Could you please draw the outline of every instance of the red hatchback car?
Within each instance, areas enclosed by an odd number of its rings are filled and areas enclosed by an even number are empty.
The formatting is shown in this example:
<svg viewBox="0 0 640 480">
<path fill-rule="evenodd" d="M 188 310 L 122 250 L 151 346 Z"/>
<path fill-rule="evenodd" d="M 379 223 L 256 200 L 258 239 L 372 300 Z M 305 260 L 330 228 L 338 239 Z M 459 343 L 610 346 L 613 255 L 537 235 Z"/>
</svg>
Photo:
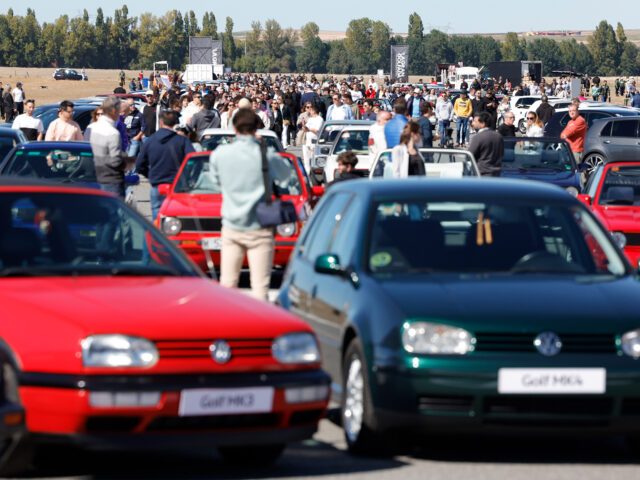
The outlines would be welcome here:
<svg viewBox="0 0 640 480">
<path fill-rule="evenodd" d="M 233 460 L 267 462 L 276 459 L 287 442 L 310 438 L 325 412 L 329 394 L 329 378 L 320 368 L 320 355 L 314 334 L 306 324 L 277 307 L 251 299 L 243 293 L 225 289 L 203 275 L 190 260 L 147 221 L 115 197 L 96 190 L 48 184 L 21 184 L 6 180 L 0 183 L 0 297 L 3 308 L 0 335 L 12 361 L 2 364 L 5 391 L 25 408 L 30 441 L 67 440 L 86 446 L 129 448 L 171 447 L 181 443 L 218 447 L 224 457 Z M 29 452 L 28 443 L 14 452 L 13 465 L 22 463 Z"/>
<path fill-rule="evenodd" d="M 584 194 L 577 195 L 579 199 L 588 206 L 608 230 L 610 231 L 632 265 L 637 268 L 640 257 L 640 162 L 614 162 L 599 166 L 589 179 Z"/>
<path fill-rule="evenodd" d="M 186 156 L 173 184 L 159 184 L 159 193 L 167 195 L 160 210 L 156 225 L 204 271 L 210 271 L 211 267 L 220 265 L 221 234 L 222 221 L 221 217 L 222 195 L 210 182 L 209 163 L 210 152 L 195 152 Z M 291 162 L 291 174 L 287 187 L 282 188 L 276 185 L 280 198 L 294 202 L 300 220 L 296 223 L 280 225 L 276 228 L 274 266 L 286 266 L 304 222 L 324 191 L 323 187 L 311 187 L 300 160 L 291 154 L 279 153 Z"/>
</svg>

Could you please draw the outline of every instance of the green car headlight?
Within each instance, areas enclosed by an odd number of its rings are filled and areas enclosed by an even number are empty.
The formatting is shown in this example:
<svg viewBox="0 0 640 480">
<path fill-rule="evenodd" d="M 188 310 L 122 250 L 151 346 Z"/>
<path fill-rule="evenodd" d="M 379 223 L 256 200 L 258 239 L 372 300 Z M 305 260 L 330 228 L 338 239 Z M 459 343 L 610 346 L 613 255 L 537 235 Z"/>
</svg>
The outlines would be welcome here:
<svg viewBox="0 0 640 480">
<path fill-rule="evenodd" d="M 425 354 L 464 355 L 474 350 L 475 342 L 474 336 L 468 331 L 464 329 L 443 324 L 419 321 L 417 322 L 407 322 L 403 325 L 402 338 L 403 347 L 408 353 Z"/>
<path fill-rule="evenodd" d="M 638 329 L 627 332 L 621 336 L 621 347 L 624 353 L 634 358 L 640 357 L 640 329 Z"/>
</svg>

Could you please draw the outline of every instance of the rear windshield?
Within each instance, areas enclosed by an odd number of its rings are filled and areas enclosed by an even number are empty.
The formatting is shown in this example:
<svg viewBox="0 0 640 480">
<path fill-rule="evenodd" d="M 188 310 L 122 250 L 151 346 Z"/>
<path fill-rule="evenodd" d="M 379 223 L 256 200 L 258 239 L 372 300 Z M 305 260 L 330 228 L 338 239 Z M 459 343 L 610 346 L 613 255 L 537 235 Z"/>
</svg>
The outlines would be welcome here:
<svg viewBox="0 0 640 480">
<path fill-rule="evenodd" d="M 204 150 L 209 151 L 215 150 L 218 146 L 230 143 L 235 139 L 235 134 L 223 135 L 207 134 L 202 137 L 201 142 L 202 146 Z M 275 151 L 280 152 L 284 151 L 282 147 L 275 137 L 267 136 L 264 137 L 267 147 L 272 147 Z"/>
<path fill-rule="evenodd" d="M 613 166 L 607 172 L 602 186 L 598 204 L 603 205 L 636 206 L 640 205 L 640 166 Z"/>
<path fill-rule="evenodd" d="M 352 151 L 356 154 L 367 154 L 368 150 L 369 130 L 344 130 L 340 135 L 334 150 L 334 154 L 339 154 L 346 151 Z"/>
<path fill-rule="evenodd" d="M 525 140 L 527 141 L 504 141 L 504 155 L 502 160 L 503 168 L 544 169 L 548 169 L 561 171 L 573 169 L 572 156 L 570 151 L 564 142 Z"/>
<path fill-rule="evenodd" d="M 68 182 L 97 183 L 92 151 L 88 148 L 68 148 L 52 148 L 17 150 L 9 160 L 2 174 L 22 177 L 46 179 L 50 180 Z"/>
</svg>

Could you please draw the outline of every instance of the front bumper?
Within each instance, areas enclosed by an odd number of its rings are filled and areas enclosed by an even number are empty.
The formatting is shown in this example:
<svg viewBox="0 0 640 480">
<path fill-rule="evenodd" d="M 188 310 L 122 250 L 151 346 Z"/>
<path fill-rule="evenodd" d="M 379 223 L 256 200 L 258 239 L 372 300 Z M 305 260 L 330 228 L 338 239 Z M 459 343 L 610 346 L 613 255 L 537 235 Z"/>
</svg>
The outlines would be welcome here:
<svg viewBox="0 0 640 480">
<path fill-rule="evenodd" d="M 288 388 L 329 385 L 330 378 L 321 370 L 291 372 L 270 372 L 216 375 L 208 374 L 176 375 L 103 375 L 81 376 L 23 372 L 20 376 L 20 394 L 27 413 L 27 427 L 29 432 L 49 440 L 67 440 L 95 447 L 156 447 L 176 442 L 176 437 L 183 438 L 186 443 L 220 445 L 281 443 L 309 438 L 315 431 L 326 410 L 328 399 L 299 403 L 287 403 L 284 392 Z M 269 412 L 261 413 L 191 416 L 179 416 L 181 390 L 213 388 L 219 389 L 244 387 L 274 387 L 273 405 Z M 89 397 L 92 392 L 127 392 L 140 397 L 143 393 L 160 392 L 159 401 L 152 406 L 119 406 L 97 407 L 90 404 Z"/>
<path fill-rule="evenodd" d="M 502 367 L 522 368 L 540 366 L 532 362 L 526 363 L 497 365 L 491 362 L 462 362 L 466 370 L 452 368 L 456 362 L 451 360 L 436 361 L 431 369 L 414 369 L 403 367 L 376 367 L 370 374 L 375 414 L 370 418 L 380 430 L 398 429 L 422 432 L 507 433 L 549 433 L 640 434 L 640 373 L 628 364 L 636 362 L 628 358 L 617 358 L 615 363 L 626 363 L 626 368 L 616 368 L 612 364 L 607 369 L 605 394 L 499 394 L 498 389 L 498 369 Z M 563 365 L 545 365 L 541 368 L 563 368 L 602 367 L 592 358 Z"/>
</svg>

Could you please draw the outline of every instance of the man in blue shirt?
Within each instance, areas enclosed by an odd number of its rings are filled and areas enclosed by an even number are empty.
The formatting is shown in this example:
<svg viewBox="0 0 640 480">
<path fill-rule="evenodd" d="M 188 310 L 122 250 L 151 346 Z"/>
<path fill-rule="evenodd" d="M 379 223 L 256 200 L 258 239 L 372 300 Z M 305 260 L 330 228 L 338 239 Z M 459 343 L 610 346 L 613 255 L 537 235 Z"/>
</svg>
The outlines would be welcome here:
<svg viewBox="0 0 640 480">
<path fill-rule="evenodd" d="M 631 101 L 630 104 L 631 107 L 640 108 L 640 92 L 636 90 L 635 92 L 630 94 Z"/>
<path fill-rule="evenodd" d="M 413 118 L 419 118 L 421 114 L 420 113 L 420 107 L 425 101 L 421 93 L 421 88 L 415 88 L 412 97 L 408 99 L 407 106 L 407 113 Z"/>
<path fill-rule="evenodd" d="M 394 116 L 385 126 L 385 139 L 386 137 L 387 148 L 394 148 L 399 142 L 401 133 L 408 120 L 406 116 L 406 103 L 402 97 L 394 103 Z"/>
</svg>

